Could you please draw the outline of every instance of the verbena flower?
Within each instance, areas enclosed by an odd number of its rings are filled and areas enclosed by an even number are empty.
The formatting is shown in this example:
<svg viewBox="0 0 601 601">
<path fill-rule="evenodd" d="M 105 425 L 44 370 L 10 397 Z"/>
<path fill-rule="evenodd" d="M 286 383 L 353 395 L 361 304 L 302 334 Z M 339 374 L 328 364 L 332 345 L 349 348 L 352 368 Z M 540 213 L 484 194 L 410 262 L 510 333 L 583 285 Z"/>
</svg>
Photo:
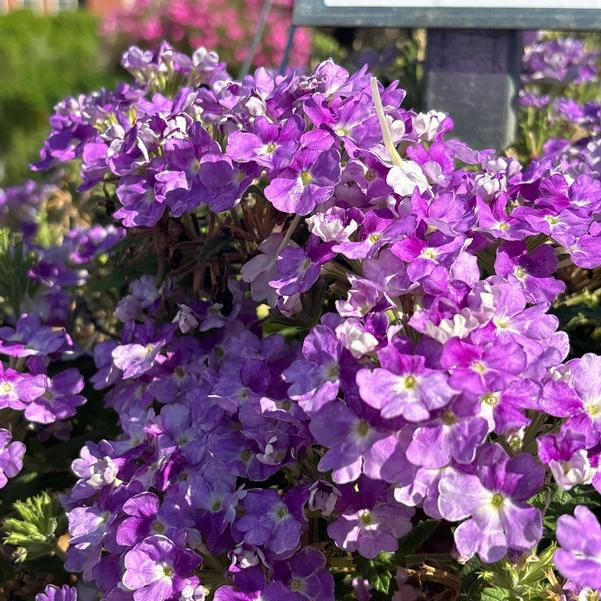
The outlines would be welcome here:
<svg viewBox="0 0 601 601">
<path fill-rule="evenodd" d="M 555 564 L 563 576 L 576 583 L 581 587 L 601 588 L 601 527 L 597 519 L 591 511 L 584 506 L 577 506 L 574 512 L 574 516 L 568 515 L 563 515 L 559 517 L 557 525 L 557 539 L 561 547 L 556 550 L 554 557 Z"/>
</svg>

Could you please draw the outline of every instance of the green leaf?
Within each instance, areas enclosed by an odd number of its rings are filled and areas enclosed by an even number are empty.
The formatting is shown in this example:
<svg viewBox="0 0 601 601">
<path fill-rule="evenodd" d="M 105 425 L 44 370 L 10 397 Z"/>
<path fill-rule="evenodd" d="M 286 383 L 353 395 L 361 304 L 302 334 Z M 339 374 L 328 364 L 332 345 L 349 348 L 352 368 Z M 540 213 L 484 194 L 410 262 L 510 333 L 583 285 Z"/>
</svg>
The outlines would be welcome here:
<svg viewBox="0 0 601 601">
<path fill-rule="evenodd" d="M 431 519 L 427 519 L 417 524 L 405 537 L 399 539 L 399 547 L 396 553 L 397 563 L 403 563 L 406 556 L 417 551 L 427 542 L 438 527 L 441 522 Z"/>
<path fill-rule="evenodd" d="M 396 571 L 396 561 L 394 553 L 381 552 L 377 557 L 371 560 L 360 558 L 357 559 L 357 564 L 362 576 L 371 584 L 373 590 L 382 593 L 387 594 L 391 593 L 394 580 L 394 574 Z"/>
<path fill-rule="evenodd" d="M 544 526 L 554 532 L 556 527 L 556 523 L 559 516 L 573 512 L 577 505 L 583 505 L 594 511 L 601 508 L 601 496 L 594 493 L 594 489 L 590 486 L 577 486 L 568 491 L 561 490 L 555 487 L 551 494 L 551 498 L 544 519 Z"/>
<path fill-rule="evenodd" d="M 510 592 L 506 589 L 502 588 L 484 588 L 481 593 L 480 598 L 481 601 L 508 601 L 511 597 Z"/>
<path fill-rule="evenodd" d="M 10 517 L 5 519 L 2 524 L 2 528 L 5 533 L 4 543 L 17 548 L 18 561 L 35 559 L 55 552 L 58 538 L 66 532 L 66 519 L 59 502 L 44 491 L 39 496 L 31 497 L 25 501 L 18 501 L 14 503 L 13 508 L 18 517 Z"/>
<path fill-rule="evenodd" d="M 480 576 L 483 565 L 475 555 L 462 567 L 460 574 L 460 588 L 458 597 L 458 601 L 474 601 L 480 598 L 480 593 L 482 589 L 482 582 Z"/>
</svg>

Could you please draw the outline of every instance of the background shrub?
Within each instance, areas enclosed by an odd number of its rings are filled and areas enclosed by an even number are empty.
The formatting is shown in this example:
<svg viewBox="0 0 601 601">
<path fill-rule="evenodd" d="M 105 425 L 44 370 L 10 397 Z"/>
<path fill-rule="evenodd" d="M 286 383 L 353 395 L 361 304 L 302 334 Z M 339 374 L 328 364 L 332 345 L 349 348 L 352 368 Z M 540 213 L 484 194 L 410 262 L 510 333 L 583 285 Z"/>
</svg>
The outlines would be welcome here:
<svg viewBox="0 0 601 601">
<path fill-rule="evenodd" d="M 37 151 L 48 129 L 48 117 L 53 105 L 65 96 L 89 91 L 111 82 L 110 70 L 101 50 L 101 43 L 97 34 L 97 20 L 86 12 L 67 12 L 51 16 L 41 16 L 26 12 L 16 12 L 0 17 L 0 130 L 0 183 L 14 183 L 20 181 L 28 172 L 28 163 L 37 157 Z"/>
</svg>

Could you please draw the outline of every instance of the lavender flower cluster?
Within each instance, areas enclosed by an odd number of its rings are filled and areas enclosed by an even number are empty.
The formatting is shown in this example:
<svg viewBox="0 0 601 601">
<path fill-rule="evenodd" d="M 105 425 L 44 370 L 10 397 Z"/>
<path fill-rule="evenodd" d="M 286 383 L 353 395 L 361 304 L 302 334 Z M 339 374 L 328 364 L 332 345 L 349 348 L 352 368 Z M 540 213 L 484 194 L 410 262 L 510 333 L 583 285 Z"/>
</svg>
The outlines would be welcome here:
<svg viewBox="0 0 601 601">
<path fill-rule="evenodd" d="M 550 37 L 541 32 L 531 35 L 524 54 L 522 80 L 524 88 L 521 92 L 520 102 L 525 113 L 524 120 L 525 137 L 530 155 L 556 169 L 567 169 L 573 174 L 590 171 L 599 172 L 599 135 L 601 131 L 601 106 L 595 92 L 598 87 L 600 54 L 597 48 L 582 38 L 560 37 Z"/>
<path fill-rule="evenodd" d="M 82 394 L 85 379 L 75 367 L 62 368 L 84 351 L 68 330 L 72 321 L 75 293 L 89 280 L 91 267 L 98 256 L 108 251 L 120 238 L 119 231 L 114 227 L 76 223 L 57 239 L 41 244 L 39 216 L 53 204 L 61 211 L 61 194 L 57 187 L 30 182 L 0 191 L 0 225 L 6 238 L 2 240 L 3 261 L 14 267 L 13 282 L 23 275 L 27 278 L 18 298 L 12 298 L 9 291 L 2 290 L 2 310 L 6 312 L 4 324 L 0 329 L 0 354 L 8 360 L 7 364 L 0 361 L 0 410 L 4 410 L 3 425 L 11 427 L 24 422 L 39 430 L 47 426 L 47 433 L 62 438 L 69 436 L 69 426 L 57 427 L 55 423 L 69 419 L 86 400 Z M 21 471 L 26 448 L 22 441 L 12 441 L 12 431 L 0 427 L 0 489 Z M 19 268 L 25 268 L 25 274 L 19 274 Z M 19 242 L 13 235 L 23 236 Z"/>
<path fill-rule="evenodd" d="M 83 190 L 103 184 L 117 219 L 143 253 L 156 252 L 156 271 L 133 281 L 114 312 L 122 324 L 120 339 L 100 341 L 93 350 L 98 371 L 91 381 L 119 415 L 122 436 L 86 445 L 72 467 L 79 480 L 62 501 L 68 513 L 70 540 L 65 566 L 99 588 L 107 601 L 215 600 L 220 601 L 325 601 L 335 599 L 334 567 L 340 560 L 352 566 L 398 548 L 399 541 L 427 516 L 453 524 L 456 556 L 462 563 L 475 555 L 483 562 L 516 561 L 535 550 L 544 533 L 544 507 L 533 499 L 544 491 L 590 485 L 601 491 L 601 357 L 591 354 L 567 361 L 570 342 L 549 309 L 565 286 L 554 274 L 566 262 L 590 269 L 601 265 L 601 176 L 587 164 L 573 170 L 541 160 L 523 169 L 517 160 L 470 148 L 448 136 L 452 120 L 440 112 L 418 113 L 401 107 L 405 93 L 394 83 L 385 89 L 363 69 L 352 75 L 328 60 L 309 74 L 275 75 L 261 69 L 239 81 L 231 80 L 215 54 L 200 49 L 191 59 L 164 45 L 156 55 L 132 47 L 123 61 L 136 83 L 62 102 L 56 109 L 38 168 L 80 159 Z M 80 374 L 44 375 L 39 358 L 68 350 L 66 333 L 32 323 L 30 314 L 1 332 L 3 353 L 27 360 L 30 375 L 7 370 L 5 378 L 27 418 L 47 420 L 70 416 L 82 400 Z M 581 507 L 558 521 L 555 564 L 566 580 L 566 599 L 601 586 L 601 527 L 592 513 Z M 73 601 L 74 589 L 50 587 L 37 601 Z M 408 587 L 401 571 L 395 599 Z"/>
</svg>

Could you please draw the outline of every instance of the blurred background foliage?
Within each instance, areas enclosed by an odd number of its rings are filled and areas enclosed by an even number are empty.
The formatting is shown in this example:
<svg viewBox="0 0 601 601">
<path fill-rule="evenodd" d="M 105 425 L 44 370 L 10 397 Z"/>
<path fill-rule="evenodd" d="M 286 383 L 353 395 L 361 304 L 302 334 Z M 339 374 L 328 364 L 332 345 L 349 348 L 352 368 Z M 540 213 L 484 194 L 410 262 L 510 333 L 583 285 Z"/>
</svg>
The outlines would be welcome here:
<svg viewBox="0 0 601 601">
<path fill-rule="evenodd" d="M 21 182 L 28 175 L 28 163 L 37 157 L 40 145 L 48 130 L 48 118 L 54 104 L 66 96 L 90 91 L 111 83 L 114 79 L 114 69 L 104 58 L 97 19 L 85 11 L 64 12 L 53 15 L 37 15 L 27 11 L 19 11 L 0 16 L 0 135 L 0 184 L 5 185 Z"/>
</svg>

